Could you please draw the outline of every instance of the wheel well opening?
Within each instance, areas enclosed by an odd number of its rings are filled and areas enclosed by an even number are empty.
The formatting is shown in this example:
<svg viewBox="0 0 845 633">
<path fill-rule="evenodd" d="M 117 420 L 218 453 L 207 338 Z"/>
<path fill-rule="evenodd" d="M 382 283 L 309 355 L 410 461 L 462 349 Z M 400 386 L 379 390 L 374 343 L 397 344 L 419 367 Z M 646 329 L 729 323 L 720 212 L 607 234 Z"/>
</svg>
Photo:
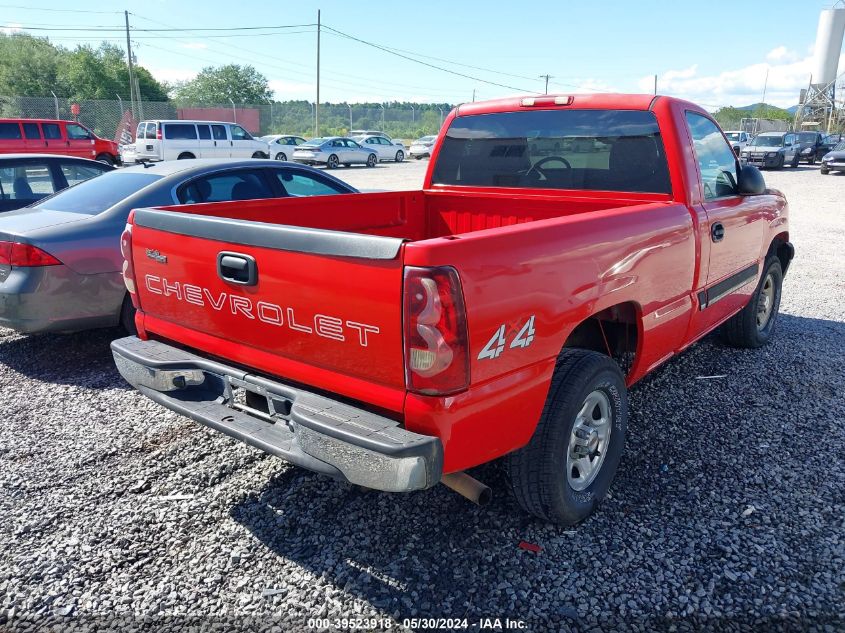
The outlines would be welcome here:
<svg viewBox="0 0 845 633">
<path fill-rule="evenodd" d="M 613 306 L 593 315 L 582 322 L 572 331 L 564 344 L 564 348 L 576 348 L 587 349 L 605 354 L 617 362 L 623 372 L 626 376 L 634 365 L 638 346 L 639 329 L 638 324 L 638 309 L 634 303 L 628 302 Z"/>
<path fill-rule="evenodd" d="M 774 253 L 780 261 L 783 275 L 785 276 L 788 268 L 791 262 L 792 251 L 788 243 L 788 235 L 783 234 L 776 237 L 770 246 L 767 258 Z"/>
</svg>

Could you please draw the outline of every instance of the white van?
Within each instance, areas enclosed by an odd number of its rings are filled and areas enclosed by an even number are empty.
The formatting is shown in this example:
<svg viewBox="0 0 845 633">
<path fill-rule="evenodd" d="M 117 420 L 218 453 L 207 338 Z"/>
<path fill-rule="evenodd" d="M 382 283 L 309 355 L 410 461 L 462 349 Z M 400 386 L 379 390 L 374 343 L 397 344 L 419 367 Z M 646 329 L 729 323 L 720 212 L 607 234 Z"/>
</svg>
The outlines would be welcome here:
<svg viewBox="0 0 845 633">
<path fill-rule="evenodd" d="M 254 138 L 242 127 L 234 123 L 212 121 L 161 120 L 140 121 L 136 134 L 134 158 L 136 162 L 199 158 L 267 158 L 267 143 Z"/>
</svg>

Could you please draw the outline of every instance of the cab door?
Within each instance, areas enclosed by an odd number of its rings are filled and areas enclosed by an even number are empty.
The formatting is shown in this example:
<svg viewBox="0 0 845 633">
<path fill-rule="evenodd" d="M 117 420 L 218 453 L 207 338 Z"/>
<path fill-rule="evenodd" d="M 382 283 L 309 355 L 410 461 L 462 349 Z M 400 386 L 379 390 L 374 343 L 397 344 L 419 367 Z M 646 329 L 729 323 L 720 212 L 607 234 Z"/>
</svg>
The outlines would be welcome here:
<svg viewBox="0 0 845 633">
<path fill-rule="evenodd" d="M 701 239 L 709 242 L 709 253 L 706 275 L 699 276 L 705 283 L 696 289 L 697 309 L 692 325 L 694 337 L 705 332 L 743 307 L 750 298 L 760 275 L 760 259 L 764 236 L 767 226 L 766 209 L 773 203 L 769 195 L 743 196 L 739 194 L 736 186 L 739 170 L 737 159 L 718 126 L 709 118 L 699 113 L 687 111 L 685 115 L 697 162 L 700 188 L 700 207 L 706 218 L 706 231 L 701 232 Z M 708 250 L 702 245 L 701 253 Z"/>
<path fill-rule="evenodd" d="M 65 124 L 66 138 L 67 154 L 83 158 L 94 159 L 96 155 L 95 141 L 92 133 L 81 125 L 69 122 Z"/>
</svg>

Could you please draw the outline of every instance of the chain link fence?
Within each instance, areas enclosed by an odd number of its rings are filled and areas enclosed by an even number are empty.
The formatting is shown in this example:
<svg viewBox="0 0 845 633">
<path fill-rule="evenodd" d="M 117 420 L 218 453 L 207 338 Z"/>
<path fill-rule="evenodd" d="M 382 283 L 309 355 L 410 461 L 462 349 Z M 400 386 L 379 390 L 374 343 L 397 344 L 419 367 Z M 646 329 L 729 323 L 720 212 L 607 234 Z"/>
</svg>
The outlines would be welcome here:
<svg viewBox="0 0 845 633">
<path fill-rule="evenodd" d="M 253 105 L 236 103 L 208 105 L 145 101 L 133 104 L 126 100 L 73 100 L 56 97 L 36 97 L 0 96 L 0 118 L 40 118 L 75 119 L 92 130 L 99 136 L 131 143 L 136 121 L 152 119 L 203 119 L 236 122 L 256 136 L 275 133 L 300 135 L 310 138 L 316 135 L 315 123 L 317 114 L 315 104 L 305 101 L 292 101 Z M 381 106 L 369 104 L 321 104 L 319 108 L 319 135 L 346 135 L 351 129 L 380 130 L 395 138 L 412 139 L 429 134 L 436 134 L 451 107 L 447 104 L 390 104 Z M 127 123 L 124 128 L 132 133 L 121 136 L 121 122 Z"/>
</svg>

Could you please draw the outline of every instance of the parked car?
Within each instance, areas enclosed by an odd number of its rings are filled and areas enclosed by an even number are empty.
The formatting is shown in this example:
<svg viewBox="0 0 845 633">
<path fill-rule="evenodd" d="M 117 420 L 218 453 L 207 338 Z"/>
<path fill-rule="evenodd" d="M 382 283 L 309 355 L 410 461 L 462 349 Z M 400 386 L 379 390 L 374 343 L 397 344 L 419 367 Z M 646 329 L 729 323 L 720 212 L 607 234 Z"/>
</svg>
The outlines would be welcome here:
<svg viewBox="0 0 845 633">
<path fill-rule="evenodd" d="M 97 161 L 67 156 L 43 154 L 0 154 L 0 212 L 11 211 L 34 203 L 56 192 L 114 169 L 112 165 Z"/>
<path fill-rule="evenodd" d="M 412 143 L 409 149 L 409 155 L 418 160 L 424 157 L 430 157 L 432 149 L 436 140 L 436 135 L 428 135 L 430 136 L 425 136 L 418 139 Z"/>
<path fill-rule="evenodd" d="M 71 331 L 122 324 L 128 329 L 133 328 L 132 311 L 121 277 L 122 260 L 119 249 L 119 238 L 131 209 L 152 206 L 250 200 L 257 198 L 288 198 L 353 193 L 356 189 L 321 171 L 288 163 L 220 160 L 172 161 L 117 170 L 79 184 L 42 200 L 36 206 L 0 214 L 0 325 L 26 333 L 50 331 Z M 157 248 L 150 244 L 150 253 Z"/>
<path fill-rule="evenodd" d="M 744 131 L 738 130 L 724 131 L 724 133 L 731 145 L 736 155 L 740 156 L 742 151 L 748 144 L 752 138 L 750 134 Z"/>
<path fill-rule="evenodd" d="M 351 138 L 357 143 L 367 149 L 375 150 L 378 156 L 379 161 L 388 161 L 403 162 L 406 154 L 406 149 L 403 143 L 396 141 L 392 141 L 383 136 L 377 135 L 359 135 Z"/>
<path fill-rule="evenodd" d="M 54 119 L 0 119 L 0 154 L 13 153 L 46 153 L 92 159 L 111 165 L 121 162 L 118 144 L 110 140 L 101 138 L 79 122 Z"/>
<path fill-rule="evenodd" d="M 293 161 L 310 165 L 324 164 L 330 169 L 336 168 L 341 164 L 347 167 L 353 164 L 364 164 L 369 167 L 374 167 L 378 161 L 378 156 L 375 150 L 363 147 L 350 138 L 340 137 L 326 137 L 313 139 L 297 147 L 293 153 Z"/>
<path fill-rule="evenodd" d="M 800 160 L 799 151 L 800 147 L 796 142 L 795 133 L 768 132 L 756 135 L 741 153 L 741 158 L 746 164 L 765 168 L 782 169 L 787 163 L 793 168 L 798 166 Z"/>
<path fill-rule="evenodd" d="M 134 145 L 134 160 L 137 162 L 203 158 L 268 158 L 268 148 L 266 142 L 254 138 L 241 126 L 234 123 L 213 121 L 157 120 L 139 122 Z"/>
<path fill-rule="evenodd" d="M 741 165 L 710 114 L 695 104 L 660 95 L 596 95 L 515 98 L 464 104 L 449 114 L 421 190 L 361 194 L 343 199 L 301 200 L 295 207 L 271 200 L 251 204 L 248 219 L 240 204 L 217 204 L 214 218 L 203 218 L 184 208 L 136 210 L 123 236 L 126 282 L 139 309 L 139 335 L 112 342 L 116 365 L 127 381 L 164 406 L 294 464 L 365 487 L 396 492 L 428 488 L 442 482 L 479 502 L 489 499 L 490 490 L 463 471 L 503 457 L 513 491 L 521 507 L 543 519 L 569 525 L 586 519 L 607 493 L 624 450 L 630 386 L 719 326 L 725 343 L 756 349 L 773 339 L 784 277 L 792 257 L 787 203 L 782 193 L 767 188 L 758 168 Z M 530 147 L 537 138 L 560 140 L 573 136 L 593 139 L 591 154 L 532 155 Z"/>
<path fill-rule="evenodd" d="M 277 160 L 286 161 L 291 158 L 295 147 L 305 143 L 306 139 L 302 137 L 293 135 L 268 135 L 260 137 L 260 140 L 267 142 L 268 146 L 267 154 L 269 158 Z"/>
<path fill-rule="evenodd" d="M 845 141 L 842 141 L 833 147 L 830 152 L 823 157 L 821 163 L 820 171 L 822 175 L 826 175 L 833 171 L 845 171 Z"/>
<path fill-rule="evenodd" d="M 824 136 L 819 132 L 799 132 L 795 134 L 797 149 L 800 161 L 813 165 L 827 153 L 829 149 L 824 143 Z"/>
</svg>

